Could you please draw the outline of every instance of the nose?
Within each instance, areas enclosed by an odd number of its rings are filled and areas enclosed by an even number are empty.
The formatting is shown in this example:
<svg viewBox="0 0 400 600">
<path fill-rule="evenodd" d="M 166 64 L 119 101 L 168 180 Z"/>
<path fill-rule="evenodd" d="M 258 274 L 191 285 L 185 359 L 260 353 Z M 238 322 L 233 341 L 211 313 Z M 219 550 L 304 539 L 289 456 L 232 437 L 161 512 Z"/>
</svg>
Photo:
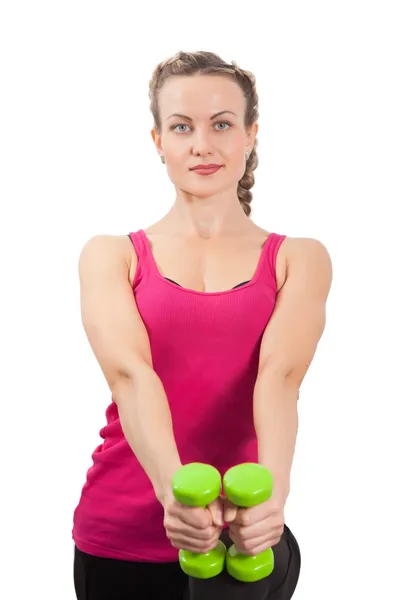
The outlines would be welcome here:
<svg viewBox="0 0 400 600">
<path fill-rule="evenodd" d="M 213 149 L 213 146 L 210 138 L 210 134 L 208 130 L 198 127 L 196 132 L 192 139 L 193 141 L 193 145 L 192 150 L 194 154 L 203 156 L 212 153 Z"/>
</svg>

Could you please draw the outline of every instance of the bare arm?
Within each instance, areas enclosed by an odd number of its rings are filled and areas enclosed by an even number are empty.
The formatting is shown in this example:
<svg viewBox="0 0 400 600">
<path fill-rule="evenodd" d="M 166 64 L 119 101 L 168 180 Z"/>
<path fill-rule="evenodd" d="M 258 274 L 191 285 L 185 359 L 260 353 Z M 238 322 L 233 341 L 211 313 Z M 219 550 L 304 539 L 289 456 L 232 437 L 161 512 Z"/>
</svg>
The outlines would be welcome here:
<svg viewBox="0 0 400 600">
<path fill-rule="evenodd" d="M 161 501 L 171 481 L 172 475 L 181 465 L 174 437 L 171 415 L 166 395 L 161 381 L 153 369 L 150 344 L 147 332 L 138 310 L 129 280 L 129 239 L 100 235 L 90 239 L 82 249 L 79 261 L 79 271 L 82 321 L 90 345 L 111 390 L 113 399 L 117 405 L 122 429 L 127 441 L 152 483 L 156 496 Z"/>
<path fill-rule="evenodd" d="M 259 370 L 254 393 L 254 411 L 259 450 L 259 462 L 271 470 L 277 487 L 287 497 L 290 490 L 290 475 L 298 427 L 298 418 L 297 405 L 300 387 L 314 356 L 326 322 L 326 304 L 332 281 L 332 264 L 329 254 L 324 245 L 317 240 L 307 238 L 292 241 L 287 280 L 278 294 L 276 305 L 272 316 L 264 333 L 260 351 Z"/>
</svg>

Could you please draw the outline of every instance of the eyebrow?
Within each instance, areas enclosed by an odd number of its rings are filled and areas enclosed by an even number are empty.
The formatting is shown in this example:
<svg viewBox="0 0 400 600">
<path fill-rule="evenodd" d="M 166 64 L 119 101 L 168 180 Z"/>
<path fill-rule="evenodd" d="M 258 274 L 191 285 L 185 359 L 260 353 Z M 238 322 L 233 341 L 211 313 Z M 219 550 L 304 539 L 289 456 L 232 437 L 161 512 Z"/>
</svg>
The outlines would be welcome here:
<svg viewBox="0 0 400 600">
<path fill-rule="evenodd" d="M 173 117 L 178 117 L 183 118 L 190 121 L 194 121 L 193 120 L 191 117 L 181 114 L 177 113 L 173 113 L 166 119 L 169 119 Z M 233 112 L 228 110 L 224 110 L 217 113 L 210 117 L 210 121 L 211 120 L 222 114 L 227 113 L 234 114 L 232 115 L 238 116 Z"/>
</svg>

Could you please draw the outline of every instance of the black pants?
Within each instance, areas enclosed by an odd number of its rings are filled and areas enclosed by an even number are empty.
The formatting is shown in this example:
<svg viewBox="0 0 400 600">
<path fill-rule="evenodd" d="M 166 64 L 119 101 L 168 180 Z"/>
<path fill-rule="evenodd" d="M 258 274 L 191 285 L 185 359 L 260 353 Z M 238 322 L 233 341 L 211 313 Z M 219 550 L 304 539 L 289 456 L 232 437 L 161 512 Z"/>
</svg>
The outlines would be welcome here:
<svg viewBox="0 0 400 600">
<path fill-rule="evenodd" d="M 225 568 L 221 574 L 213 578 L 205 580 L 188 577 L 181 569 L 179 562 L 161 563 L 136 562 L 97 557 L 81 552 L 75 545 L 74 568 L 74 581 L 77 600 L 251 600 L 288 600 L 292 597 L 298 581 L 301 563 L 300 549 L 296 540 L 289 528 L 285 524 L 285 529 L 279 543 L 273 547 L 274 555 L 274 570 L 270 576 L 259 581 L 248 583 L 240 582 L 230 576 Z M 229 530 L 225 530 L 220 537 L 228 549 L 233 542 L 229 537 Z"/>
</svg>

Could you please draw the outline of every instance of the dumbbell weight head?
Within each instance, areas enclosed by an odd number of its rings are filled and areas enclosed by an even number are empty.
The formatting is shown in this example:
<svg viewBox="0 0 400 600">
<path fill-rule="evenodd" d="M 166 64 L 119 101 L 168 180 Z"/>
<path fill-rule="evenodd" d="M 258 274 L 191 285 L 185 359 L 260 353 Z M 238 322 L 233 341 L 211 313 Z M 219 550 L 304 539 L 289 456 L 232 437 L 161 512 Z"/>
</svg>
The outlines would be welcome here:
<svg viewBox="0 0 400 600">
<path fill-rule="evenodd" d="M 182 504 L 189 506 L 206 508 L 208 504 L 217 499 L 220 494 L 222 485 L 221 476 L 218 470 L 212 466 L 202 463 L 190 463 L 181 467 L 174 475 L 172 479 L 172 488 L 175 499 Z M 179 549 L 179 562 L 182 569 L 186 574 L 196 578 L 205 579 L 217 576 L 224 568 L 225 563 L 226 547 L 220 539 L 217 547 L 206 553 L 196 553 L 183 549 Z"/>
</svg>

